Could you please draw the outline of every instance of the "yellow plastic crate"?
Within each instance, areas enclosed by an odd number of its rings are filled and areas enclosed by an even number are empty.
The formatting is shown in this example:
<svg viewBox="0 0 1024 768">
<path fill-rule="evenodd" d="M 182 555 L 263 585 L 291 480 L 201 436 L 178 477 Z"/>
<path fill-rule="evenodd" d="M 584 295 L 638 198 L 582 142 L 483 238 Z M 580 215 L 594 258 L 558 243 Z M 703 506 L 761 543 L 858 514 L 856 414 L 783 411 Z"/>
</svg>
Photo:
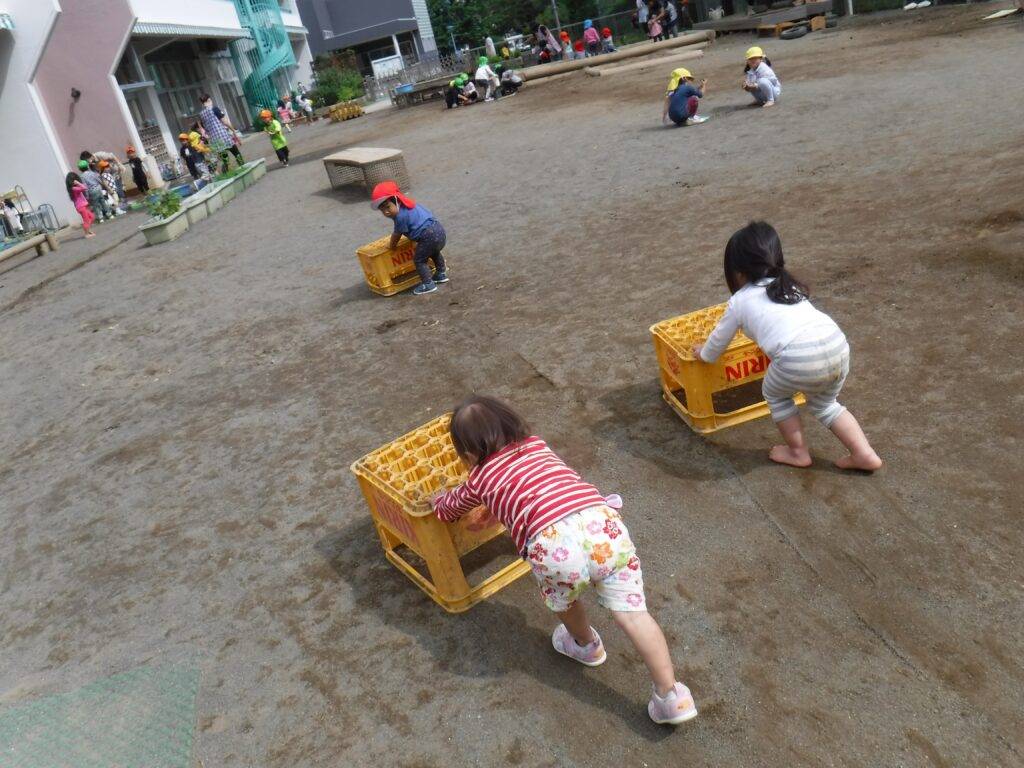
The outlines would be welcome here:
<svg viewBox="0 0 1024 768">
<path fill-rule="evenodd" d="M 403 236 L 395 250 L 389 248 L 390 236 L 386 236 L 360 247 L 356 253 L 362 267 L 369 289 L 381 295 L 390 296 L 408 289 L 419 283 L 419 278 L 413 260 L 415 243 Z"/>
<path fill-rule="evenodd" d="M 689 426 L 699 433 L 705 434 L 769 415 L 768 405 L 761 397 L 758 383 L 765 375 L 770 362 L 761 349 L 740 331 L 715 363 L 707 364 L 695 358 L 691 350 L 695 345 L 704 343 L 725 311 L 726 305 L 721 304 L 657 323 L 650 328 L 658 361 L 663 397 Z M 797 398 L 799 405 L 805 401 L 800 394 Z"/>
<path fill-rule="evenodd" d="M 475 585 L 469 585 L 459 559 L 505 532 L 505 527 L 482 506 L 452 523 L 441 522 L 432 511 L 429 498 L 436 491 L 457 485 L 466 479 L 467 472 L 451 441 L 449 431 L 450 413 L 434 420 L 357 460 L 351 467 L 365 497 L 387 559 L 446 610 L 453 613 L 464 611 L 530 571 L 529 565 L 519 557 Z M 425 561 L 429 577 L 424 576 L 395 549 L 403 544 Z"/>
</svg>

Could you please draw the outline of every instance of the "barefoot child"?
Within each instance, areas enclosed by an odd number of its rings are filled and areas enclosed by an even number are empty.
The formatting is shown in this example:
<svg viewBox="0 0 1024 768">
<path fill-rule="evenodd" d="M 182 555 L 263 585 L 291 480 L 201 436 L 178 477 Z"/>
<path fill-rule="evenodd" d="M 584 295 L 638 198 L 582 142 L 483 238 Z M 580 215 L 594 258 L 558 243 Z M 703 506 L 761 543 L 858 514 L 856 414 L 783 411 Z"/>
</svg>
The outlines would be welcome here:
<svg viewBox="0 0 1024 768">
<path fill-rule="evenodd" d="M 553 632 L 552 643 L 556 651 L 587 666 L 599 666 L 607 657 L 600 637 L 591 625 L 579 595 L 588 584 L 594 585 L 598 601 L 612 612 L 614 620 L 638 650 L 652 677 L 653 689 L 647 712 L 655 722 L 677 724 L 698 715 L 689 688 L 677 681 L 664 634 L 646 609 L 640 562 L 623 520 L 609 504 L 618 497 L 605 498 L 550 450 L 542 439 L 532 435 L 520 417 L 510 406 L 492 397 L 471 397 L 456 408 L 449 426 L 453 444 L 469 469 L 467 482 L 434 498 L 433 509 L 442 521 L 454 521 L 482 504 L 508 529 L 521 556 L 529 562 L 547 606 L 562 620 Z"/>
<path fill-rule="evenodd" d="M 753 96 L 756 102 L 763 107 L 772 107 L 781 94 L 781 85 L 768 60 L 759 46 L 753 46 L 746 51 L 746 63 L 742 88 Z"/>
<path fill-rule="evenodd" d="M 683 67 L 673 70 L 664 102 L 662 122 L 667 124 L 669 119 L 677 125 L 696 125 L 704 122 L 708 119 L 697 115 L 699 99 L 704 97 L 707 83 L 706 79 L 702 79 L 699 86 L 694 86 L 694 79 L 689 71 Z"/>
<path fill-rule="evenodd" d="M 372 206 L 394 222 L 394 230 L 390 242 L 390 249 L 396 248 L 403 234 L 415 242 L 414 263 L 422 283 L 412 290 L 415 295 L 421 295 L 437 291 L 437 283 L 447 283 L 449 279 L 442 251 L 446 243 L 446 231 L 430 211 L 410 198 L 402 194 L 394 181 L 385 181 L 376 185 L 372 193 Z M 435 269 L 431 270 L 429 261 L 433 261 Z"/>
<path fill-rule="evenodd" d="M 765 222 L 753 222 L 735 233 L 726 245 L 724 264 L 725 279 L 732 295 L 724 315 L 705 343 L 693 351 L 703 362 L 715 362 L 740 329 L 760 347 L 771 362 L 762 385 L 763 395 L 786 444 L 773 447 L 769 457 L 776 462 L 804 468 L 812 463 L 793 396 L 802 391 L 812 412 L 851 452 L 836 462 L 840 468 L 874 471 L 883 465 L 870 444 L 855 418 L 836 400 L 849 371 L 849 346 L 843 333 L 830 317 L 813 307 L 808 298 L 809 290 L 785 269 L 781 241 L 775 229 Z"/>
<path fill-rule="evenodd" d="M 264 125 L 263 131 L 268 134 L 272 146 L 278 158 L 282 165 L 287 167 L 289 164 L 289 149 L 287 145 L 287 140 L 282 130 L 282 126 L 279 120 L 274 119 L 270 109 L 263 109 L 260 114 L 261 119 Z"/>
</svg>

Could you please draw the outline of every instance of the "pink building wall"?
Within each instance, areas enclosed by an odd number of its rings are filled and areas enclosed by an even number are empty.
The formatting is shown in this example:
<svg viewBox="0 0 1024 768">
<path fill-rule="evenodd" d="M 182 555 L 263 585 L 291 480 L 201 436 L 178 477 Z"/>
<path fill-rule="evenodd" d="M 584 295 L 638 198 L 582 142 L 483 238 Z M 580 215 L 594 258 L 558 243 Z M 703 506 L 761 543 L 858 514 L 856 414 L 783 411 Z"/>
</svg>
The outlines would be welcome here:
<svg viewBox="0 0 1024 768">
<path fill-rule="evenodd" d="M 62 0 L 60 14 L 41 58 L 33 81 L 44 104 L 69 168 L 73 168 L 82 150 L 106 150 L 122 154 L 125 146 L 132 141 L 132 133 L 124 107 L 123 97 L 112 74 L 119 62 L 129 38 L 135 19 L 128 0 Z M 76 103 L 71 96 L 72 88 L 77 88 L 82 94 Z"/>
</svg>

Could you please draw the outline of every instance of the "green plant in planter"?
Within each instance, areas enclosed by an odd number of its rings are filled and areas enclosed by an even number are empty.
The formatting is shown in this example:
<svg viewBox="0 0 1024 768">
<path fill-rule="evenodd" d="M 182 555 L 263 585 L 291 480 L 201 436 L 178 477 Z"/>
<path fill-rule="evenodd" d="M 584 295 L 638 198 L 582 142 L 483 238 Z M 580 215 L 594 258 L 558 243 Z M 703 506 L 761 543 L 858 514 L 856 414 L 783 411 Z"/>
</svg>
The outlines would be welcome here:
<svg viewBox="0 0 1024 768">
<path fill-rule="evenodd" d="M 155 218 L 162 219 L 168 218 L 178 212 L 181 206 L 181 200 L 179 196 L 169 189 L 163 189 L 152 194 L 147 198 L 146 205 L 149 214 Z"/>
</svg>

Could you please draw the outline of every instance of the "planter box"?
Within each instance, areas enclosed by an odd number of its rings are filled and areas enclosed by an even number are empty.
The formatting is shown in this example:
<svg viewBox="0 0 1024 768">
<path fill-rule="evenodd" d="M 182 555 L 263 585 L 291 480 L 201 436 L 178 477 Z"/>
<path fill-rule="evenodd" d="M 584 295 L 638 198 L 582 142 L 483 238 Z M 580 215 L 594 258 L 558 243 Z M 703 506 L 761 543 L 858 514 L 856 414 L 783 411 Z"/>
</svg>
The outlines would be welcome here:
<svg viewBox="0 0 1024 768">
<path fill-rule="evenodd" d="M 237 187 L 236 187 L 234 178 L 228 179 L 218 183 L 223 185 L 221 193 L 225 204 L 233 200 L 236 194 Z"/>
<path fill-rule="evenodd" d="M 224 206 L 223 187 L 223 183 L 213 183 L 210 188 L 210 193 L 206 202 L 208 213 L 211 215 Z"/>
<path fill-rule="evenodd" d="M 182 235 L 190 227 L 186 209 L 182 209 L 168 218 L 152 221 L 139 227 L 146 239 L 148 245 L 152 245 L 170 241 Z"/>
<path fill-rule="evenodd" d="M 246 167 L 239 175 L 237 178 L 240 182 L 243 188 L 247 188 L 253 185 L 257 180 L 254 175 L 252 167 Z"/>
<path fill-rule="evenodd" d="M 252 173 L 255 181 L 261 178 L 267 174 L 266 162 L 264 157 L 252 162 L 253 168 Z"/>
</svg>

